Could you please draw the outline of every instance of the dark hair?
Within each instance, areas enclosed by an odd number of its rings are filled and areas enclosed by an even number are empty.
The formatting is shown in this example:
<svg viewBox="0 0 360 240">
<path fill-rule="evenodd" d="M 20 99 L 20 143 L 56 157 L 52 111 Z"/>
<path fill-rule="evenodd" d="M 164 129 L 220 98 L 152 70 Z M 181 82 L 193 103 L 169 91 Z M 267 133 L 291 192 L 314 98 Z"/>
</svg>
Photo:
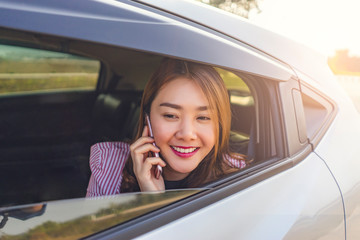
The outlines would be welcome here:
<svg viewBox="0 0 360 240">
<path fill-rule="evenodd" d="M 231 113 L 228 92 L 222 79 L 216 70 L 212 67 L 207 65 L 179 60 L 165 58 L 160 66 L 152 76 L 145 88 L 142 98 L 139 122 L 136 138 L 137 140 L 141 135 L 145 125 L 144 118 L 144 113 L 150 113 L 151 105 L 160 90 L 171 81 L 181 77 L 191 80 L 201 88 L 209 103 L 211 113 L 217 120 L 219 126 L 215 129 L 216 139 L 215 146 L 193 171 L 188 175 L 185 182 L 188 187 L 197 187 L 207 182 L 215 179 L 228 172 L 235 170 L 224 162 L 224 156 L 228 155 L 240 161 L 245 159 L 243 155 L 230 153 L 229 146 L 229 141 L 231 122 Z M 140 190 L 133 170 L 131 158 L 129 158 L 124 169 L 121 187 L 121 192 L 131 192 Z"/>
</svg>

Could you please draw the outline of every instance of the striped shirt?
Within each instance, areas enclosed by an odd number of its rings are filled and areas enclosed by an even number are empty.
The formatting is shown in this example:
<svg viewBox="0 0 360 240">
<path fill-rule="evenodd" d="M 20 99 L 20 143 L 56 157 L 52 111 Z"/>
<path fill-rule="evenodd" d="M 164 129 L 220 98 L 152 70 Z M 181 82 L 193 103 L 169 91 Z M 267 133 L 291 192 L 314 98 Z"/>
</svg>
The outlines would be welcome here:
<svg viewBox="0 0 360 240">
<path fill-rule="evenodd" d="M 91 148 L 90 155 L 90 168 L 92 173 L 88 185 L 86 197 L 93 197 L 119 194 L 122 177 L 122 173 L 126 162 L 129 156 L 130 152 L 130 146 L 128 143 L 120 142 L 102 142 L 94 144 Z M 232 167 L 241 169 L 247 165 L 244 160 L 239 160 L 232 158 L 229 156 L 225 156 L 224 158 L 228 163 Z"/>
</svg>

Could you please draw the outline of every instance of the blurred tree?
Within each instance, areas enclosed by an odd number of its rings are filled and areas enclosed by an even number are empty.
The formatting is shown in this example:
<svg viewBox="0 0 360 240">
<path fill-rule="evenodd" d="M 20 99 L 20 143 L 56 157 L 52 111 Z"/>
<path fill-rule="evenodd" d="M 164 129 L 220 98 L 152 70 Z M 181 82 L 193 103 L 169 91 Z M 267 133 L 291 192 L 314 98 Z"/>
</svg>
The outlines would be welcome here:
<svg viewBox="0 0 360 240">
<path fill-rule="evenodd" d="M 239 15 L 243 17 L 248 18 L 251 10 L 255 10 L 259 13 L 262 11 L 259 7 L 259 2 L 263 0 L 197 0 L 202 2 L 219 8 L 232 13 Z"/>
<path fill-rule="evenodd" d="M 360 58 L 358 57 L 353 56 L 349 56 L 349 50 L 347 49 L 336 50 L 335 56 L 328 58 L 328 63 L 330 67 L 335 74 L 349 74 L 360 73 Z"/>
</svg>

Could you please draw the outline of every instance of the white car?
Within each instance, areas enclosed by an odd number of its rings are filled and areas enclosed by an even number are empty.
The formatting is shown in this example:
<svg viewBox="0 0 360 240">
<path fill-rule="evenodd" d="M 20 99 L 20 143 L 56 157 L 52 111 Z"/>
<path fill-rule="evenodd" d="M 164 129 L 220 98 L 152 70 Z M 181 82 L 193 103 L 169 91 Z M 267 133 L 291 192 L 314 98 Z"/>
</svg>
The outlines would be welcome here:
<svg viewBox="0 0 360 240">
<path fill-rule="evenodd" d="M 44 238 L 57 239 L 63 238 L 114 239 L 354 239 L 360 239 L 360 146 L 360 115 L 336 81 L 325 59 L 301 45 L 250 23 L 241 18 L 195 1 L 177 0 L 121 0 L 63 0 L 0 0 L 0 239 Z M 139 115 L 139 101 L 145 84 L 163 57 L 169 57 L 208 64 L 215 67 L 222 76 L 229 91 L 232 111 L 231 148 L 253 159 L 249 167 L 218 180 L 201 188 L 172 190 L 161 193 L 132 193 L 89 199 L 84 198 L 90 174 L 88 162 L 90 145 L 100 141 L 115 141 L 131 139 L 134 135 Z"/>
</svg>

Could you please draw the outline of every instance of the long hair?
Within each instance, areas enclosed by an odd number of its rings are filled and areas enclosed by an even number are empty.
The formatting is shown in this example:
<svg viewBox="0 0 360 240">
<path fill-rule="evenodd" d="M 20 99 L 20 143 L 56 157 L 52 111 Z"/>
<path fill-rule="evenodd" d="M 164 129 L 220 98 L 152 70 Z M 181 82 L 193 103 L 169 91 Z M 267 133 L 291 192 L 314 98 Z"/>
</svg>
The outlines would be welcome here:
<svg viewBox="0 0 360 240">
<path fill-rule="evenodd" d="M 245 159 L 243 155 L 230 153 L 229 146 L 229 142 L 231 122 L 231 113 L 228 92 L 222 79 L 216 70 L 210 66 L 202 64 L 166 58 L 152 76 L 145 87 L 142 98 L 138 129 L 135 139 L 140 138 L 145 125 L 144 118 L 145 113 L 150 113 L 151 105 L 160 90 L 167 84 L 172 81 L 181 77 L 191 80 L 201 88 L 209 103 L 209 108 L 216 121 L 215 133 L 216 139 L 214 147 L 209 153 L 191 173 L 186 178 L 186 186 L 191 187 L 197 187 L 207 182 L 214 180 L 226 173 L 233 170 L 224 160 L 224 156 L 230 156 L 240 161 Z M 121 192 L 131 192 L 140 190 L 134 173 L 131 157 L 130 156 L 123 171 L 123 178 L 121 186 Z"/>
</svg>

